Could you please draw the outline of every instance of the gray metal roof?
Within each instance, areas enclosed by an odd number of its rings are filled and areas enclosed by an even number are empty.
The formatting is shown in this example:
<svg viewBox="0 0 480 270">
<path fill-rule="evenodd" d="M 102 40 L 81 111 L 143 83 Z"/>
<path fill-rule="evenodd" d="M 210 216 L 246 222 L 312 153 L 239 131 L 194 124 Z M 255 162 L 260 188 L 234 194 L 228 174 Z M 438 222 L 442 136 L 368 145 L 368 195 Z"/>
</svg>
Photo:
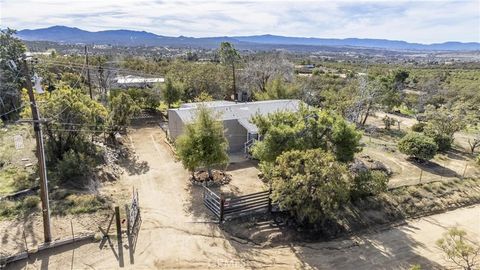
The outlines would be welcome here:
<svg viewBox="0 0 480 270">
<path fill-rule="evenodd" d="M 298 111 L 301 101 L 288 99 L 289 100 L 272 100 L 242 103 L 237 103 L 225 101 L 211 102 L 207 102 L 205 105 L 210 108 L 217 117 L 222 120 L 238 120 L 240 124 L 246 128 L 250 133 L 257 133 L 257 127 L 248 121 L 256 114 L 265 115 L 279 111 Z M 177 109 L 171 109 L 168 111 L 175 112 L 183 122 L 187 123 L 191 121 L 195 118 L 197 108 L 200 103 L 187 103 L 185 108 L 184 106 Z"/>
</svg>

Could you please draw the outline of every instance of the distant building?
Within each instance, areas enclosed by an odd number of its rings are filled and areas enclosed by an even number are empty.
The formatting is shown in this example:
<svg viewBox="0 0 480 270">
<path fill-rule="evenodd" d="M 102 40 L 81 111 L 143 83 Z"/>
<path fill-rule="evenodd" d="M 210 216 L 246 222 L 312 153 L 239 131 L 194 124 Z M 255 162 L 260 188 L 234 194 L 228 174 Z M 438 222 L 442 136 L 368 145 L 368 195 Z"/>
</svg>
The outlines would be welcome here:
<svg viewBox="0 0 480 270">
<path fill-rule="evenodd" d="M 151 87 L 155 84 L 160 83 L 164 83 L 164 78 L 147 78 L 136 76 L 130 75 L 126 75 L 128 76 L 118 76 L 113 79 L 113 87 L 116 88 L 126 88 L 135 87 L 142 88 Z"/>
<path fill-rule="evenodd" d="M 270 100 L 266 101 L 262 101 L 243 103 L 238 103 L 230 101 L 216 101 L 200 103 L 191 103 L 183 104 L 179 109 L 168 109 L 168 127 L 170 139 L 175 140 L 183 133 L 185 125 L 195 119 L 198 105 L 203 104 L 212 110 L 223 122 L 225 136 L 229 142 L 229 153 L 245 151 L 249 148 L 254 141 L 259 139 L 258 129 L 254 124 L 250 122 L 251 118 L 256 114 L 265 115 L 279 111 L 298 111 L 301 101 L 299 100 Z"/>
</svg>

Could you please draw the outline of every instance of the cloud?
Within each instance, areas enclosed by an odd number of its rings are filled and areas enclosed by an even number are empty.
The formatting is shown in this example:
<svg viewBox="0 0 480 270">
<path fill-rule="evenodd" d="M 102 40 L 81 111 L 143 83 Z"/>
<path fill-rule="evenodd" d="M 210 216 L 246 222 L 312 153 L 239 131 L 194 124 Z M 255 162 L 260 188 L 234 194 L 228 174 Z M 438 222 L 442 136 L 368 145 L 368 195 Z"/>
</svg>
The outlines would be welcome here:
<svg viewBox="0 0 480 270">
<path fill-rule="evenodd" d="M 465 0 L 439 1 L 435 0 L 417 1 L 391 1 L 381 0 L 359 1 L 258 1 L 197 1 L 95 0 L 79 0 L 66 2 L 62 0 L 0 0 L 0 27 L 10 27 L 18 29 L 47 27 L 54 25 L 62 25 L 73 26 L 92 31 L 111 29 L 126 29 L 150 31 L 161 35 L 202 37 L 208 36 L 266 34 L 334 38 L 382 38 L 424 43 L 442 42 L 451 40 L 462 41 L 480 41 L 480 0 Z"/>
</svg>

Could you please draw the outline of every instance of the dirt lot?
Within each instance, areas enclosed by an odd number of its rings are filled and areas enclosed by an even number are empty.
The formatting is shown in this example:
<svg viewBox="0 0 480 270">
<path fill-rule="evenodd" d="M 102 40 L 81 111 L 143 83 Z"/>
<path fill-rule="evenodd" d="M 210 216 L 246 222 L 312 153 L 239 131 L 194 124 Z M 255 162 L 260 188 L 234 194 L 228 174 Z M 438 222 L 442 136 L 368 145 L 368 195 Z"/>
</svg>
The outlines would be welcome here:
<svg viewBox="0 0 480 270">
<path fill-rule="evenodd" d="M 253 269 L 257 268 L 274 269 L 406 269 L 414 263 L 422 264 L 425 269 L 440 268 L 446 264 L 433 244 L 437 240 L 448 226 L 459 225 L 480 241 L 480 206 L 458 210 L 439 215 L 412 221 L 398 227 L 360 237 L 321 243 L 295 243 L 271 246 L 262 246 L 246 240 L 232 237 L 220 229 L 212 216 L 203 205 L 201 187 L 194 186 L 188 181 L 189 175 L 174 158 L 169 147 L 164 142 L 164 133 L 158 128 L 153 126 L 136 129 L 131 134 L 131 142 L 141 160 L 148 162 L 149 170 L 142 174 L 125 175 L 119 184 L 125 188 L 138 187 L 143 220 L 136 249 L 134 266 L 128 263 L 128 250 L 124 249 L 126 269 Z M 118 263 L 110 247 L 99 250 L 99 243 L 94 243 L 54 252 L 37 254 L 28 260 L 9 265 L 8 269 L 118 269 Z M 262 183 L 241 182 L 246 177 L 256 177 L 256 169 L 237 165 L 229 169 L 233 177 L 230 188 L 221 188 L 236 193 L 245 193 L 262 188 Z M 278 228 L 260 228 L 273 234 L 281 233 Z"/>
<path fill-rule="evenodd" d="M 441 153 L 429 162 L 425 164 L 420 164 L 408 161 L 406 156 L 398 151 L 396 147 L 396 143 L 405 132 L 409 132 L 411 127 L 416 121 L 415 119 L 396 115 L 377 112 L 375 116 L 370 117 L 366 124 L 381 129 L 373 134 L 364 134 L 362 141 L 365 145 L 363 151 L 357 155 L 362 156 L 367 156 L 372 159 L 380 161 L 389 167 L 394 172 L 389 183 L 389 187 L 395 187 L 435 181 L 442 181 L 456 179 L 464 177 L 480 177 L 480 168 L 475 163 L 474 157 L 467 152 L 469 134 L 459 132 L 455 136 L 454 148 L 446 153 Z M 381 119 L 386 115 L 402 122 L 399 131 L 397 126 L 392 126 L 392 132 L 387 133 L 383 131 L 384 125 Z"/>
</svg>

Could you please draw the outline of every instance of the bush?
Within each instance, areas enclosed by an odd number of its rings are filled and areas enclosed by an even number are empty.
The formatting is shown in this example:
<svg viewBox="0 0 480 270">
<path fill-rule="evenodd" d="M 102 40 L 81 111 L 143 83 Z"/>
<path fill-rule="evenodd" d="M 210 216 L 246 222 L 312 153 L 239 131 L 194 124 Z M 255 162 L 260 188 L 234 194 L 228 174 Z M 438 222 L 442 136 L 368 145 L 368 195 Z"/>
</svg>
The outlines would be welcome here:
<svg viewBox="0 0 480 270">
<path fill-rule="evenodd" d="M 71 206 L 71 208 L 67 211 L 72 214 L 89 213 L 94 212 L 100 210 L 103 206 L 105 202 L 105 200 L 104 199 L 92 194 L 89 194 L 85 195 L 69 195 L 66 199 L 66 200 Z"/>
<path fill-rule="evenodd" d="M 438 149 L 436 144 L 433 139 L 424 135 L 420 133 L 412 132 L 403 137 L 398 143 L 398 147 L 401 152 L 407 155 L 416 159 L 423 160 L 428 160 L 432 159 L 435 155 Z"/>
<path fill-rule="evenodd" d="M 381 120 L 384 122 L 385 128 L 386 130 L 390 130 L 391 128 L 391 126 L 395 125 L 396 121 L 394 118 L 388 117 L 387 115 Z"/>
<path fill-rule="evenodd" d="M 0 217 L 7 217 L 7 218 L 12 216 L 15 215 L 16 211 L 15 207 L 15 203 L 11 201 L 7 200 L 2 200 L 4 201 L 0 201 Z"/>
<path fill-rule="evenodd" d="M 78 180 L 79 178 L 83 178 L 89 174 L 95 166 L 95 162 L 93 158 L 87 155 L 82 153 L 78 153 L 72 150 L 70 150 L 63 155 L 61 160 L 58 161 L 55 168 L 56 168 L 55 174 L 58 181 L 60 183 L 72 182 L 72 180 Z M 80 184 L 86 184 L 85 182 Z"/>
<path fill-rule="evenodd" d="M 112 99 L 121 93 L 126 93 L 131 97 L 138 107 L 145 109 L 156 110 L 160 104 L 161 100 L 161 94 L 159 90 L 155 88 L 151 89 L 150 88 L 144 89 L 132 88 L 127 89 L 129 90 L 116 90 L 112 91 Z"/>
<path fill-rule="evenodd" d="M 92 194 L 72 194 L 67 196 L 61 200 L 57 200 L 52 202 L 52 213 L 61 215 L 70 214 L 92 213 L 105 208 L 106 206 L 106 200 L 99 196 Z"/>
<path fill-rule="evenodd" d="M 447 135 L 441 134 L 435 134 L 431 136 L 436 144 L 438 148 L 438 151 L 446 151 L 452 148 L 453 138 Z"/>
<path fill-rule="evenodd" d="M 412 125 L 411 130 L 414 132 L 423 132 L 426 125 L 424 122 L 419 122 Z"/>
<path fill-rule="evenodd" d="M 40 198 L 37 196 L 28 196 L 23 199 L 23 206 L 28 209 L 36 208 L 40 202 Z"/>
<path fill-rule="evenodd" d="M 351 197 L 354 199 L 363 198 L 368 196 L 377 195 L 387 190 L 388 176 L 384 172 L 376 170 L 369 170 L 367 171 L 361 172 L 356 175 L 353 180 L 353 185 L 351 193 Z"/>
</svg>

